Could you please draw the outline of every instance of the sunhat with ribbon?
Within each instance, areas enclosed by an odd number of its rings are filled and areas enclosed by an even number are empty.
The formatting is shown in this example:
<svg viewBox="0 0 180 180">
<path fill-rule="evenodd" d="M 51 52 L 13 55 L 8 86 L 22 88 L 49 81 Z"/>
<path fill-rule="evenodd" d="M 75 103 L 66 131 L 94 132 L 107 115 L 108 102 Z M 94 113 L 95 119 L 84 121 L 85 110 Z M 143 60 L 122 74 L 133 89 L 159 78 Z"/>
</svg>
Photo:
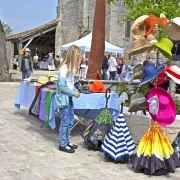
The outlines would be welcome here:
<svg viewBox="0 0 180 180">
<path fill-rule="evenodd" d="M 165 65 L 160 65 L 162 66 L 156 67 L 153 63 L 149 63 L 144 66 L 143 67 L 143 77 L 144 75 L 142 82 L 141 81 L 140 86 L 150 81 L 160 74 L 164 69 L 165 67 Z"/>
<path fill-rule="evenodd" d="M 129 112 L 136 112 L 141 110 L 145 110 L 146 108 L 146 101 L 145 96 L 141 93 L 138 92 L 138 93 L 132 95 L 129 107 Z"/>
<path fill-rule="evenodd" d="M 180 40 L 180 17 L 177 17 L 169 21 L 167 25 L 165 26 L 165 30 L 169 38 L 174 41 L 179 40 Z"/>
<path fill-rule="evenodd" d="M 142 39 L 138 39 L 133 42 L 133 48 L 130 52 L 129 55 L 135 55 L 146 52 L 147 51 L 151 51 L 153 49 L 153 45 L 158 41 L 156 40 L 149 41 L 144 38 Z"/>
<path fill-rule="evenodd" d="M 170 69 L 171 66 L 169 65 L 170 66 L 166 66 L 164 70 L 157 76 L 157 80 L 155 79 L 153 79 L 150 83 L 154 85 L 155 87 L 155 85 L 159 85 L 169 81 L 170 79 L 167 75 L 166 73 L 168 69 Z"/>
<path fill-rule="evenodd" d="M 180 84 L 180 68 L 174 65 L 175 66 L 171 66 L 166 72 L 168 77 L 169 77 L 175 82 L 178 84 Z"/>
<path fill-rule="evenodd" d="M 161 126 L 167 126 L 171 124 L 175 121 L 176 115 L 176 106 L 174 101 L 172 97 L 167 91 L 162 88 L 158 87 L 154 87 L 149 93 L 146 100 L 146 105 L 149 112 L 153 120 L 157 121 Z M 152 98 L 157 99 L 158 99 L 158 103 L 156 115 L 152 112 L 151 111 L 153 104 L 151 100 Z"/>
<path fill-rule="evenodd" d="M 150 16 L 146 15 L 142 15 L 144 16 L 141 16 L 137 19 L 136 19 L 131 28 L 132 36 L 136 39 L 138 39 L 143 38 L 146 32 L 146 27 L 144 21 L 146 19 Z M 153 28 L 152 32 L 150 32 L 152 33 L 148 35 L 147 39 L 150 41 L 150 40 L 154 40 L 158 34 L 158 25 L 155 25 Z"/>
<path fill-rule="evenodd" d="M 162 38 L 160 41 L 154 44 L 165 57 L 171 60 L 172 58 L 172 52 L 171 52 L 173 47 L 173 43 L 170 39 L 166 38 Z"/>
<path fill-rule="evenodd" d="M 133 79 L 142 79 L 143 75 L 143 70 L 142 72 L 143 66 L 142 64 L 139 64 L 137 65 L 133 68 Z"/>
</svg>

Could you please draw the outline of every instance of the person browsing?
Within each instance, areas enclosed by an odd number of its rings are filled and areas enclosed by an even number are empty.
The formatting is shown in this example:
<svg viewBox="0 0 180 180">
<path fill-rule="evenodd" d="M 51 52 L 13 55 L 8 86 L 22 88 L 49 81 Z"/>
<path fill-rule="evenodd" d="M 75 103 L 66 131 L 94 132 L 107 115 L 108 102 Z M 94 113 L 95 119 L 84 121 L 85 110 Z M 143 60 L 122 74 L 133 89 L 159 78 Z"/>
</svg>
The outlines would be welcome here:
<svg viewBox="0 0 180 180">
<path fill-rule="evenodd" d="M 78 146 L 71 143 L 70 142 L 70 134 L 72 127 L 74 123 L 74 110 L 72 97 L 76 97 L 76 98 L 80 97 L 80 93 L 75 89 L 74 84 L 74 77 L 80 66 L 82 55 L 80 49 L 76 46 L 71 46 L 68 50 L 65 59 L 59 68 L 59 72 L 58 79 L 56 87 L 57 89 L 56 93 L 55 98 L 56 107 L 59 109 L 61 122 L 59 130 L 59 150 L 62 151 L 69 153 L 74 153 Z"/>
</svg>

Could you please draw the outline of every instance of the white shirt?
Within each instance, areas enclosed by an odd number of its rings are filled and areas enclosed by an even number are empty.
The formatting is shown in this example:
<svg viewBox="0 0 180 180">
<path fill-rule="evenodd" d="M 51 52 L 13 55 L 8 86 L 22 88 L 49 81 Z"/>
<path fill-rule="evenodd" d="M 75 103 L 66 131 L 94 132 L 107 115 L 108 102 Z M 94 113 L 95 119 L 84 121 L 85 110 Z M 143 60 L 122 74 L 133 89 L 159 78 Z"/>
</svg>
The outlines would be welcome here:
<svg viewBox="0 0 180 180">
<path fill-rule="evenodd" d="M 113 71 L 117 71 L 117 63 L 115 58 L 113 57 L 111 57 L 108 61 L 109 67 L 108 71 L 113 72 Z"/>
<path fill-rule="evenodd" d="M 67 85 L 72 91 L 74 87 L 74 73 L 68 72 L 68 68 L 66 64 L 64 64 L 64 65 L 60 67 L 59 72 L 59 77 L 62 77 L 66 79 Z"/>
</svg>

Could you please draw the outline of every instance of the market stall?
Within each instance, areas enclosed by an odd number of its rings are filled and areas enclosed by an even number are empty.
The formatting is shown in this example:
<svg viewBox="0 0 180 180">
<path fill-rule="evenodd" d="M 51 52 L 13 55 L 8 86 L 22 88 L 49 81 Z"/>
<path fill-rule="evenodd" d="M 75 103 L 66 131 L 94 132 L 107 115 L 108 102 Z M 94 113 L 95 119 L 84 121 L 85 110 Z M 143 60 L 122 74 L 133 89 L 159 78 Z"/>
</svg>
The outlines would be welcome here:
<svg viewBox="0 0 180 180">
<path fill-rule="evenodd" d="M 90 33 L 90 34 L 79 40 L 72 42 L 68 44 L 62 45 L 61 47 L 61 51 L 66 51 L 71 45 L 75 45 L 81 49 L 82 51 L 86 52 L 90 52 L 91 48 L 92 37 L 92 33 Z M 120 48 L 116 46 L 105 41 L 105 51 L 113 53 L 118 53 L 123 54 L 124 50 L 123 48 Z"/>
<path fill-rule="evenodd" d="M 93 93 L 89 94 L 81 93 L 81 94 L 80 98 L 73 98 L 75 113 L 78 116 L 88 119 L 94 119 L 104 108 L 106 103 L 105 94 L 106 93 Z M 37 107 L 34 108 L 36 112 L 38 118 L 44 122 L 47 121 L 50 126 L 52 129 L 56 128 L 55 117 L 55 113 L 57 109 L 54 102 L 55 94 L 56 90 L 55 89 L 55 84 L 53 88 L 52 86 L 47 86 L 43 87 L 41 93 L 40 92 L 41 101 L 38 107 L 38 115 L 37 112 Z M 42 84 L 32 83 L 28 81 L 22 81 L 20 85 L 16 98 L 15 103 L 15 108 L 14 110 L 15 112 L 19 110 L 21 105 L 27 108 L 30 108 L 37 93 L 39 88 L 43 85 Z M 116 120 L 118 116 L 119 111 L 118 100 L 118 96 L 116 93 L 112 92 L 110 94 L 110 98 L 108 102 L 108 108 L 111 113 L 114 120 Z M 96 101 L 93 100 L 96 99 Z"/>
</svg>

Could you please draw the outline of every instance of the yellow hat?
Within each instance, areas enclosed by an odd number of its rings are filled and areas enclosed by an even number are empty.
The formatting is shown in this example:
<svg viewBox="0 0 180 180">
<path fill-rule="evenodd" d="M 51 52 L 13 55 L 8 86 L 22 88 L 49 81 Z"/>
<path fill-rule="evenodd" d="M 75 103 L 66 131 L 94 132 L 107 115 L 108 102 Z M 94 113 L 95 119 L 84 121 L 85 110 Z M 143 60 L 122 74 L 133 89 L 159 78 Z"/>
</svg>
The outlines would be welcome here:
<svg viewBox="0 0 180 180">
<path fill-rule="evenodd" d="M 38 79 L 37 83 L 38 82 L 40 84 L 45 84 L 50 81 L 49 80 L 47 77 L 43 76 L 39 76 Z"/>
</svg>

